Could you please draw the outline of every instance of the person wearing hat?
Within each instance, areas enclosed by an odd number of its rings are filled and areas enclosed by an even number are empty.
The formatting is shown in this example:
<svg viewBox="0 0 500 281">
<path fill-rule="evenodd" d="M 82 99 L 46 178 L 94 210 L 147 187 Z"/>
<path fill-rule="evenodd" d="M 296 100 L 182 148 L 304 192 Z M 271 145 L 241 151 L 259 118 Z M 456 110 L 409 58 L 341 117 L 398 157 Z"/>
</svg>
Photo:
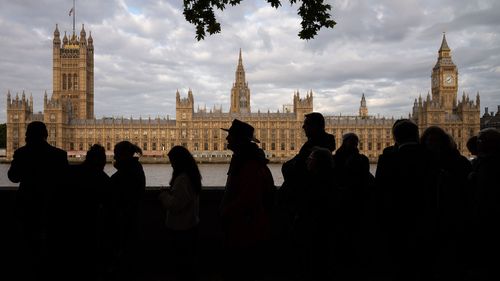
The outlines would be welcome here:
<svg viewBox="0 0 500 281">
<path fill-rule="evenodd" d="M 35 279 L 44 272 L 48 274 L 49 261 L 48 256 L 47 243 L 54 240 L 55 229 L 55 215 L 58 211 L 55 206 L 57 202 L 56 193 L 61 191 L 65 175 L 69 166 L 66 152 L 47 143 L 48 132 L 44 122 L 34 121 L 27 125 L 25 137 L 26 145 L 16 150 L 8 172 L 8 178 L 15 183 L 19 183 L 19 188 L 16 194 L 16 207 L 21 245 L 27 253 L 22 257 L 25 262 L 18 273 L 26 274 L 26 279 Z M 51 263 L 59 264 L 52 260 Z"/>
<path fill-rule="evenodd" d="M 254 128 L 250 125 L 235 118 L 229 129 L 221 129 L 228 132 L 227 140 L 229 149 L 233 151 L 233 155 L 231 159 L 224 195 L 220 207 L 220 211 L 225 235 L 224 244 L 227 258 L 226 262 L 227 266 L 224 273 L 226 280 L 253 280 L 263 273 L 266 265 L 265 259 L 268 255 L 263 253 L 270 238 L 270 207 L 273 201 L 272 196 L 275 187 L 272 175 L 267 165 L 269 161 L 265 157 L 263 150 L 258 147 L 259 140 L 254 137 Z"/>
</svg>

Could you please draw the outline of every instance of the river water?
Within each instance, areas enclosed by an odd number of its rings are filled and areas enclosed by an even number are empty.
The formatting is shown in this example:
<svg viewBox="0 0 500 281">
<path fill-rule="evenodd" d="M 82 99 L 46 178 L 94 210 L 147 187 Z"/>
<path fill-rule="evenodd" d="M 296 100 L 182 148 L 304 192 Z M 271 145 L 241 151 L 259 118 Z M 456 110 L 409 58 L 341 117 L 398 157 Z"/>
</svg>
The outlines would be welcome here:
<svg viewBox="0 0 500 281">
<path fill-rule="evenodd" d="M 200 164 L 199 168 L 202 175 L 202 182 L 203 186 L 224 186 L 226 181 L 227 176 L 228 164 Z M 146 176 L 147 186 L 167 186 L 172 174 L 172 167 L 168 164 L 143 164 L 144 169 Z M 18 186 L 7 179 L 7 172 L 9 168 L 10 164 L 0 163 L 0 186 Z M 283 177 L 281 173 L 281 164 L 268 164 L 272 174 L 276 185 L 280 187 L 283 182 Z M 106 164 L 105 171 L 108 175 L 112 175 L 116 170 L 111 164 Z M 373 175 L 375 173 L 376 165 L 371 163 L 370 168 Z"/>
</svg>

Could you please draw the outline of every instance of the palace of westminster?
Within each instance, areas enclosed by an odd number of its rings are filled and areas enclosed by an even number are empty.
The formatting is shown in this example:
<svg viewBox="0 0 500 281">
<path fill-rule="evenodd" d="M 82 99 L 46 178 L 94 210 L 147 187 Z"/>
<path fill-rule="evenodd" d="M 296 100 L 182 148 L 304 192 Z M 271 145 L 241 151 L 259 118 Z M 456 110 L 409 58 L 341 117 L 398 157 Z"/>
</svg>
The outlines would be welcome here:
<svg viewBox="0 0 500 281">
<path fill-rule="evenodd" d="M 43 112 L 33 113 L 33 97 L 27 98 L 24 92 L 13 97 L 7 92 L 7 159 L 11 159 L 14 151 L 24 144 L 25 128 L 30 122 L 37 120 L 45 122 L 49 132 L 48 143 L 68 151 L 68 157 L 82 157 L 93 143 L 104 145 L 108 155 L 112 155 L 114 143 L 127 139 L 142 148 L 146 157 L 165 159 L 167 151 L 175 145 L 182 145 L 188 148 L 199 161 L 228 161 L 231 154 L 226 147 L 226 132 L 219 128 L 228 128 L 235 117 L 255 126 L 255 134 L 268 157 L 274 161 L 283 161 L 295 155 L 306 140 L 302 127 L 305 114 L 313 111 L 313 91 L 308 92 L 303 98 L 298 92 L 293 94 L 293 104 L 283 106 L 282 112 L 252 112 L 250 106 L 250 92 L 243 65 L 241 50 L 231 91 L 231 100 L 229 112 L 223 112 L 221 108 L 195 110 L 193 93 L 190 89 L 185 98 L 177 90 L 176 97 L 176 120 L 165 118 L 107 118 L 95 119 L 94 114 L 94 43 L 91 34 L 87 37 L 83 24 L 79 37 L 74 33 L 68 38 L 65 33 L 61 43 L 60 33 L 56 24 L 53 41 L 53 91 L 50 97 L 45 92 Z M 470 136 L 477 134 L 480 128 L 480 106 L 479 93 L 473 101 L 464 93 L 461 98 L 457 98 L 458 82 L 458 70 L 452 60 L 451 51 L 443 34 L 442 44 L 438 52 L 438 58 L 431 75 L 431 94 L 415 99 L 410 117 L 416 122 L 421 130 L 433 125 L 440 126 L 453 136 L 461 152 L 467 155 L 466 142 Z M 369 114 L 363 93 L 358 116 L 325 116 L 326 131 L 335 135 L 338 147 L 341 142 L 342 135 L 348 132 L 355 132 L 360 138 L 360 151 L 374 162 L 385 147 L 392 144 L 391 128 L 395 120 L 391 118 L 378 118 Z"/>
</svg>

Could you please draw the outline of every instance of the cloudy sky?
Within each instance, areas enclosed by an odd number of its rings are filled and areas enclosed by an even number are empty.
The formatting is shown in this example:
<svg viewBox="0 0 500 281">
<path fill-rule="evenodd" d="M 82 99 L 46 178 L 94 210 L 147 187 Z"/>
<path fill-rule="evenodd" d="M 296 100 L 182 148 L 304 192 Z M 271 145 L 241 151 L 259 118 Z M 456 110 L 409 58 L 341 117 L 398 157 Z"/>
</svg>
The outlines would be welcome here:
<svg viewBox="0 0 500 281">
<path fill-rule="evenodd" d="M 251 110 L 275 111 L 292 102 L 293 91 L 299 90 L 301 94 L 313 89 L 315 110 L 328 114 L 356 114 L 362 92 L 366 95 L 370 114 L 391 117 L 407 116 L 416 97 L 429 91 L 431 70 L 435 63 L 443 31 L 452 50 L 453 59 L 459 70 L 459 96 L 464 91 L 474 96 L 479 90 L 483 109 L 486 105 L 495 110 L 500 101 L 500 1 L 444 0 L 406 0 L 378 1 L 346 0 L 330 1 L 333 7 L 333 17 L 338 23 L 334 29 L 322 30 L 315 39 L 308 41 L 299 40 L 300 19 L 296 14 L 297 7 L 287 4 L 275 11 L 263 0 L 245 0 L 242 5 L 229 8 L 217 16 L 222 26 L 222 34 L 211 36 L 200 42 L 196 41 L 194 27 L 185 21 L 182 12 L 182 1 L 136 0 L 77 0 L 77 32 L 84 22 L 87 33 L 92 32 L 95 48 L 95 116 L 175 116 L 175 93 L 177 89 L 185 96 L 190 87 L 194 94 L 195 106 L 205 107 L 222 106 L 224 111 L 228 111 L 230 92 L 240 48 L 242 49 L 245 69 L 251 92 Z M 0 0 L 0 105 L 0 122 L 6 122 L 6 91 L 32 93 L 35 100 L 35 111 L 41 110 L 44 90 L 52 91 L 52 39 L 56 22 L 61 32 L 72 30 L 72 20 L 68 13 L 72 5 L 72 0 Z"/>
</svg>

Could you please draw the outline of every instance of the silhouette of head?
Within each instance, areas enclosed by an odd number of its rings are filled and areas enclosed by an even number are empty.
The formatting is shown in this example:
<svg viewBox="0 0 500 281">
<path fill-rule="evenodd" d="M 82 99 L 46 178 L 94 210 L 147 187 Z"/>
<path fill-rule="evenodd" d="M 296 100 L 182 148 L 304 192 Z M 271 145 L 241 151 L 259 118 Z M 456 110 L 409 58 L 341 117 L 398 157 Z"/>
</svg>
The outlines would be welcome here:
<svg viewBox="0 0 500 281">
<path fill-rule="evenodd" d="M 128 141 L 124 141 L 117 143 L 114 148 L 114 159 L 118 162 L 126 161 L 134 158 L 134 157 L 142 155 L 142 151 L 139 147 L 134 144 L 133 144 Z"/>
<path fill-rule="evenodd" d="M 478 146 L 478 155 L 482 157 L 487 157 L 497 155 L 495 156 L 500 156 L 500 131 L 496 129 L 492 128 L 487 128 L 480 131 L 479 133 L 477 142 Z"/>
<path fill-rule="evenodd" d="M 331 151 L 325 148 L 319 147 L 314 147 L 311 153 L 306 161 L 307 169 L 311 172 L 315 174 L 326 174 L 330 172 L 333 167 L 334 162 L 333 161 L 333 157 Z"/>
<path fill-rule="evenodd" d="M 317 112 L 313 112 L 305 115 L 305 119 L 302 127 L 304 130 L 306 137 L 310 138 L 314 138 L 320 134 L 325 131 L 325 120 L 322 114 Z"/>
<path fill-rule="evenodd" d="M 196 166 L 196 163 L 192 155 L 185 147 L 181 146 L 174 146 L 167 154 L 169 158 L 171 165 L 174 170 L 187 171 L 191 169 Z"/>
<path fill-rule="evenodd" d="M 26 143 L 33 143 L 44 142 L 47 140 L 48 134 L 47 129 L 44 123 L 39 121 L 34 121 L 29 124 L 28 125 L 26 130 L 25 139 Z"/>
<path fill-rule="evenodd" d="M 454 145 L 452 140 L 450 136 L 441 128 L 437 126 L 429 126 L 423 133 L 421 137 L 420 142 L 425 148 L 432 152 L 437 153 L 447 152 L 453 149 Z"/>
<path fill-rule="evenodd" d="M 228 132 L 228 136 L 225 138 L 228 142 L 228 148 L 232 150 L 237 149 L 242 145 L 247 144 L 253 142 L 260 143 L 260 141 L 254 137 L 254 128 L 249 124 L 244 122 L 237 119 L 234 119 L 230 128 L 229 129 L 221 128 L 223 130 Z"/>
<path fill-rule="evenodd" d="M 186 173 L 189 177 L 194 188 L 198 193 L 201 189 L 201 175 L 195 160 L 192 155 L 185 147 L 181 146 L 174 146 L 167 154 L 169 158 L 171 165 L 173 169 L 172 177 L 170 183 L 172 186 L 176 177 L 182 173 Z"/>
<path fill-rule="evenodd" d="M 357 135 L 354 133 L 345 133 L 343 137 L 342 147 L 344 147 L 344 149 L 350 150 L 354 150 L 358 148 L 359 139 Z"/>
<path fill-rule="evenodd" d="M 94 168 L 98 170 L 103 170 L 106 163 L 106 158 L 105 151 L 104 147 L 98 144 L 95 144 L 87 151 L 86 156 L 84 163 L 89 166 Z"/>
<path fill-rule="evenodd" d="M 471 154 L 472 155 L 477 156 L 478 154 L 478 146 L 477 142 L 478 140 L 478 136 L 473 136 L 469 138 L 466 144 L 467 148 Z"/>
<path fill-rule="evenodd" d="M 415 123 L 408 119 L 400 119 L 402 120 L 397 120 L 393 127 L 393 136 L 397 145 L 399 145 L 405 143 L 413 142 L 414 143 L 418 143 L 419 139 L 419 134 L 418 127 Z"/>
</svg>

